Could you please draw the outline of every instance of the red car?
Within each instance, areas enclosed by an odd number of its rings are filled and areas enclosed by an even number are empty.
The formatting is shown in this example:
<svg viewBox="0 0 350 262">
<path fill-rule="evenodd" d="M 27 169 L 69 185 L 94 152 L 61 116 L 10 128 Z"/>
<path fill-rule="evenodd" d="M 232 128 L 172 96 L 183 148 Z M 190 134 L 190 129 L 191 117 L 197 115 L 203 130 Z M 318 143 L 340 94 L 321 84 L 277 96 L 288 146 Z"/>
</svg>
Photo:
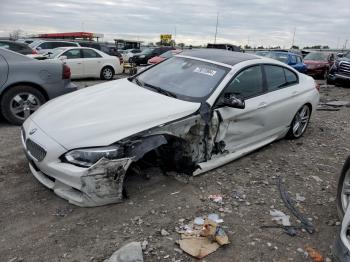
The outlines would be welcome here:
<svg viewBox="0 0 350 262">
<path fill-rule="evenodd" d="M 311 52 L 305 56 L 304 59 L 304 63 L 306 64 L 307 68 L 306 74 L 307 74 L 314 77 L 320 77 L 324 79 L 325 79 L 328 73 L 329 69 L 332 65 L 334 62 L 335 57 L 333 53 L 325 52 Z"/>
<path fill-rule="evenodd" d="M 176 49 L 174 50 L 170 50 L 164 53 L 159 56 L 156 56 L 148 60 L 148 64 L 150 65 L 157 64 L 169 58 L 173 57 L 173 56 L 182 52 L 182 50 Z"/>
</svg>

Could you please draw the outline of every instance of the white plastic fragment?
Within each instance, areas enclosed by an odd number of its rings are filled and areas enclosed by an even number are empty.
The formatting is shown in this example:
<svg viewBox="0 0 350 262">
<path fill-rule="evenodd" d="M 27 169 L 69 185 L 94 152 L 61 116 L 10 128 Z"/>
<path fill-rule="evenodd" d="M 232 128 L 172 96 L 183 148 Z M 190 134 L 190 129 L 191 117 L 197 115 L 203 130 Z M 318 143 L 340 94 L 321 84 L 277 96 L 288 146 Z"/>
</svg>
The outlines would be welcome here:
<svg viewBox="0 0 350 262">
<path fill-rule="evenodd" d="M 141 243 L 139 242 L 132 242 L 124 246 L 112 254 L 112 256 L 108 259 L 104 260 L 104 262 L 143 262 L 143 256 L 142 252 Z"/>
<path fill-rule="evenodd" d="M 274 209 L 275 210 L 270 210 L 270 215 L 272 216 L 272 220 L 282 224 L 284 226 L 291 226 L 290 219 L 289 221 L 290 217 L 281 211 Z"/>
</svg>

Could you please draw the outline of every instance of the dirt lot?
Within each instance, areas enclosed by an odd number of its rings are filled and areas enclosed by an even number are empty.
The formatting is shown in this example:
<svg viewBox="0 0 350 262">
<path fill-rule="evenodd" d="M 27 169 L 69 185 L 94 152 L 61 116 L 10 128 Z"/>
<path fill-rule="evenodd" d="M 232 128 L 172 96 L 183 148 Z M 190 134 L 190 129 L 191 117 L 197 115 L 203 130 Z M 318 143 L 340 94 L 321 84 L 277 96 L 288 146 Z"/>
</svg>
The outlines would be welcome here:
<svg viewBox="0 0 350 262">
<path fill-rule="evenodd" d="M 20 129 L 0 121 L 0 261 L 102 261 L 123 245 L 132 241 L 149 241 L 144 254 L 145 261 L 193 261 L 191 257 L 179 251 L 175 241 L 180 237 L 175 231 L 180 219 L 192 220 L 196 216 L 217 212 L 224 220 L 223 224 L 231 243 L 207 257 L 204 261 L 310 261 L 302 251 L 307 245 L 316 248 L 326 257 L 331 259 L 331 249 L 339 228 L 339 224 L 335 204 L 336 180 L 346 156 L 350 154 L 350 107 L 343 107 L 338 111 L 317 111 L 313 118 L 305 135 L 297 141 L 280 140 L 241 159 L 198 177 L 164 176 L 156 170 L 149 170 L 150 180 L 139 177 L 130 177 L 127 183 L 127 187 L 130 198 L 123 203 L 95 208 L 81 208 L 71 205 L 40 184 L 30 173 L 20 142 Z M 269 211 L 275 208 L 291 216 L 291 224 L 299 224 L 282 202 L 277 186 L 277 177 L 283 178 L 290 195 L 295 198 L 297 192 L 306 199 L 298 202 L 298 207 L 315 225 L 316 231 L 313 235 L 299 231 L 296 237 L 289 236 L 280 229 L 261 229 L 261 225 L 273 225 Z M 331 86 L 321 86 L 322 100 L 350 100 L 350 89 Z M 210 194 L 222 194 L 223 204 L 217 204 L 207 199 Z M 170 233 L 167 237 L 160 234 L 162 228 Z M 92 83 L 81 81 L 77 84 L 82 86 Z"/>
</svg>

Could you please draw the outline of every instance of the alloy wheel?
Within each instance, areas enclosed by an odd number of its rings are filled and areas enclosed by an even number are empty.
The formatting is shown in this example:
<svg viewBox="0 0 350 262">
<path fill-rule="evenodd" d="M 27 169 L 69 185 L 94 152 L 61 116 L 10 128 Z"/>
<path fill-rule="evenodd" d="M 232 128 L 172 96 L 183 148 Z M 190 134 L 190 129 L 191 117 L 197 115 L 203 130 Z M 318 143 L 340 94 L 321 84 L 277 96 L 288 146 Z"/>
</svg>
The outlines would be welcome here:
<svg viewBox="0 0 350 262">
<path fill-rule="evenodd" d="M 103 71 L 103 77 L 108 80 L 112 78 L 113 77 L 113 73 L 111 69 L 109 68 L 105 68 Z"/>
<path fill-rule="evenodd" d="M 293 135 L 296 137 L 300 137 L 305 131 L 309 121 L 310 117 L 310 110 L 309 106 L 305 105 L 297 112 L 297 113 L 294 119 L 293 124 Z"/>
<path fill-rule="evenodd" d="M 17 94 L 11 99 L 10 104 L 10 110 L 13 115 L 17 118 L 21 120 L 24 120 L 29 117 L 29 115 L 35 111 L 41 106 L 41 102 L 40 101 L 36 96 L 32 94 L 27 92 Z"/>
</svg>

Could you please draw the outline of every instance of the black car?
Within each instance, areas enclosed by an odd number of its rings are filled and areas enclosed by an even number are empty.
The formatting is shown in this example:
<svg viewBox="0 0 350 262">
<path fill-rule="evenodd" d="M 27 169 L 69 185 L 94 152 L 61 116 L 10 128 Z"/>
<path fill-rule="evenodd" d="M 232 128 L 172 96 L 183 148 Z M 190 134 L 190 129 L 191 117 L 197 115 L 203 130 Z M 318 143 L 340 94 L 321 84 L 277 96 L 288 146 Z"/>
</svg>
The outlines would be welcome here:
<svg viewBox="0 0 350 262">
<path fill-rule="evenodd" d="M 102 43 L 96 42 L 83 41 L 79 41 L 80 46 L 84 47 L 88 47 L 96 49 L 101 51 L 109 55 L 113 56 L 117 56 L 121 61 L 122 64 L 123 60 L 122 62 L 123 59 L 122 56 L 118 51 L 115 45 L 113 44 Z"/>
<path fill-rule="evenodd" d="M 344 54 L 340 53 L 339 53 L 336 60 L 333 64 L 329 71 L 327 78 L 327 84 L 350 83 L 350 51 Z"/>
<path fill-rule="evenodd" d="M 132 57 L 129 60 L 129 62 L 135 63 L 137 65 L 147 64 L 148 60 L 156 56 L 158 56 L 170 50 L 174 50 L 175 48 L 171 46 L 165 46 L 167 47 L 148 48 L 144 49 L 141 53 L 136 54 Z"/>
<path fill-rule="evenodd" d="M 24 55 L 32 54 L 36 54 L 36 51 L 35 51 L 26 44 L 7 40 L 0 40 L 0 48 L 4 48 Z"/>
</svg>

